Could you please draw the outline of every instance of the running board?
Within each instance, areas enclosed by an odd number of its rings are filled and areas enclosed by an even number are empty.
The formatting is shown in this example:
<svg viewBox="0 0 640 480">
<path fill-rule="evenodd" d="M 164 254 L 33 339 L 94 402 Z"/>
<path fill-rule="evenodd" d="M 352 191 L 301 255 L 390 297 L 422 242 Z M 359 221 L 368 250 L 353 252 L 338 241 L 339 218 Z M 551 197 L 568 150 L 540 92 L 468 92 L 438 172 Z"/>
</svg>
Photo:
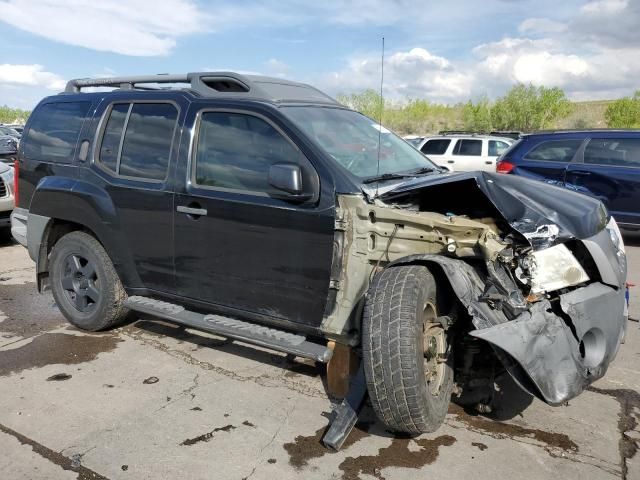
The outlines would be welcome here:
<svg viewBox="0 0 640 480">
<path fill-rule="evenodd" d="M 306 337 L 281 330 L 267 327 L 233 318 L 212 314 L 206 315 L 187 310 L 182 306 L 141 296 L 131 296 L 125 302 L 126 307 L 135 311 L 151 315 L 195 329 L 257 345 L 282 352 L 324 363 L 328 362 L 332 354 L 332 350 L 319 344 L 307 341 Z"/>
</svg>

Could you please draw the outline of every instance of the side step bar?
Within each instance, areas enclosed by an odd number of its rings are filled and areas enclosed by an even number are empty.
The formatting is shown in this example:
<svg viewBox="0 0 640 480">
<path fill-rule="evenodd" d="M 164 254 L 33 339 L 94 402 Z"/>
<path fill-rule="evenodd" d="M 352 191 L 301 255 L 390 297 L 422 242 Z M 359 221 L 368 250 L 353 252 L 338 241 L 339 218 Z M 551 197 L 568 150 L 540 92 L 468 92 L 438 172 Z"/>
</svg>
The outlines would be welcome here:
<svg viewBox="0 0 640 480">
<path fill-rule="evenodd" d="M 213 314 L 206 315 L 187 310 L 182 306 L 141 296 L 130 296 L 125 303 L 126 307 L 135 311 L 151 315 L 199 330 L 234 339 L 321 362 L 326 363 L 331 359 L 332 350 L 322 345 L 307 341 L 306 337 L 281 330 L 267 327 L 245 321 Z"/>
</svg>

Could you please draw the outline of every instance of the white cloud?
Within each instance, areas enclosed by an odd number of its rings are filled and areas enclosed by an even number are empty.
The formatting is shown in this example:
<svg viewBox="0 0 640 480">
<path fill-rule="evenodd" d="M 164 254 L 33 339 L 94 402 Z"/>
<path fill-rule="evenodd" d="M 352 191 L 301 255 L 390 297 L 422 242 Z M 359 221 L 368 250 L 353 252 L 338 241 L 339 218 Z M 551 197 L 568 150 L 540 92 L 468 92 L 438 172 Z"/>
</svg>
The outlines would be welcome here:
<svg viewBox="0 0 640 480">
<path fill-rule="evenodd" d="M 567 24 L 546 18 L 529 18 L 520 23 L 518 29 L 520 33 L 527 34 L 539 35 L 558 33 L 563 32 L 567 30 Z"/>
<path fill-rule="evenodd" d="M 465 72 L 456 70 L 448 59 L 433 54 L 423 48 L 414 48 L 408 51 L 400 51 L 389 54 L 385 60 L 384 81 L 384 95 L 394 98 L 428 98 L 441 102 L 455 101 L 463 97 L 468 97 L 471 92 L 472 77 Z M 320 81 L 332 92 L 342 93 L 360 90 L 367 88 L 378 89 L 380 84 L 381 66 L 381 59 L 378 53 L 351 58 L 343 70 L 332 73 Z"/>
<path fill-rule="evenodd" d="M 150 2 L 146 0 L 104 0 L 93 2 L 77 0 L 3 0 L 0 3 L 0 20 L 28 32 L 59 42 L 100 51 L 108 51 L 126 55 L 141 56 L 167 55 L 175 45 L 177 38 L 204 30 L 210 14 L 200 10 L 193 0 L 167 0 Z"/>
<path fill-rule="evenodd" d="M 61 76 L 51 72 L 45 71 L 43 66 L 35 64 L 30 65 L 0 64 L 0 85 L 11 86 L 21 86 L 42 87 L 53 90 L 60 90 L 64 89 L 66 82 Z"/>
<path fill-rule="evenodd" d="M 628 0 L 597 0 L 595 1 L 591 1 L 584 5 L 581 9 L 582 12 L 588 14 L 596 14 L 594 15 L 617 13 L 623 11 L 628 6 L 629 2 Z"/>
</svg>

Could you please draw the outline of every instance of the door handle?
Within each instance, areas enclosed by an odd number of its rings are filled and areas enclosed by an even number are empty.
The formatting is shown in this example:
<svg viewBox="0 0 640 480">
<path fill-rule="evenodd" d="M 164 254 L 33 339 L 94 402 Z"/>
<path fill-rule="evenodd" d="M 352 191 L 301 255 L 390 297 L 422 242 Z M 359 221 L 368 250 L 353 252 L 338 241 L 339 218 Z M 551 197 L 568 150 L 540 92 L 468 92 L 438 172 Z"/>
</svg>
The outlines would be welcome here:
<svg viewBox="0 0 640 480">
<path fill-rule="evenodd" d="M 569 173 L 579 176 L 587 176 L 591 175 L 592 172 L 587 171 L 571 170 L 570 169 Z"/>
<path fill-rule="evenodd" d="M 494 164 L 493 163 L 493 161 L 492 161 L 488 160 L 490 161 L 485 161 L 485 164 L 490 165 Z"/>
<path fill-rule="evenodd" d="M 448 160 L 447 163 L 452 164 L 456 162 L 453 160 Z"/>
<path fill-rule="evenodd" d="M 176 210 L 178 212 L 198 217 L 200 216 L 204 216 L 208 213 L 206 209 L 193 207 L 183 206 L 177 206 Z"/>
</svg>

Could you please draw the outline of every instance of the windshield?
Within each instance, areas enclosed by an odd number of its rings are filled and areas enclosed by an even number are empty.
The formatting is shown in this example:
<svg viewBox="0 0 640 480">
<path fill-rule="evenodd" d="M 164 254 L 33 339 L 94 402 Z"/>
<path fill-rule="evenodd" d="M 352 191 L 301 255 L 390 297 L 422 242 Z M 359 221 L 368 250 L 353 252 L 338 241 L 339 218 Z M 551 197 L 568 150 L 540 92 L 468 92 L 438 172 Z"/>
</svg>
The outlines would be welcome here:
<svg viewBox="0 0 640 480">
<path fill-rule="evenodd" d="M 289 117 L 309 136 L 319 144 L 342 166 L 355 175 L 363 179 L 380 175 L 406 172 L 428 168 L 437 171 L 438 167 L 406 142 L 373 120 L 357 112 L 336 108 L 314 107 L 285 107 L 281 110 Z M 380 166 L 378 171 L 378 154 Z M 381 146 L 378 151 L 379 139 Z"/>
</svg>

